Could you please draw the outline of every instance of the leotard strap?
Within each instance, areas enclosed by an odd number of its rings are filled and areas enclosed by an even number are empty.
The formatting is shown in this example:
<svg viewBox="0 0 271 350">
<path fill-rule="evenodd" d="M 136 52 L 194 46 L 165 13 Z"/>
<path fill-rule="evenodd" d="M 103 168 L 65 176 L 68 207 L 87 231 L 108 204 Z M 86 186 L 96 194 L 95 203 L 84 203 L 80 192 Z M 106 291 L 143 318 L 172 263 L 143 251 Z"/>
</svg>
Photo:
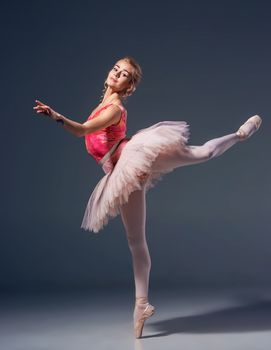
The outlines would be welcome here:
<svg viewBox="0 0 271 350">
<path fill-rule="evenodd" d="M 93 117 L 97 115 L 99 112 L 108 107 L 111 105 L 113 105 L 117 106 L 121 109 L 122 113 L 126 111 L 126 110 L 123 106 L 118 104 L 111 103 L 109 104 L 108 104 L 98 109 L 93 115 Z"/>
</svg>

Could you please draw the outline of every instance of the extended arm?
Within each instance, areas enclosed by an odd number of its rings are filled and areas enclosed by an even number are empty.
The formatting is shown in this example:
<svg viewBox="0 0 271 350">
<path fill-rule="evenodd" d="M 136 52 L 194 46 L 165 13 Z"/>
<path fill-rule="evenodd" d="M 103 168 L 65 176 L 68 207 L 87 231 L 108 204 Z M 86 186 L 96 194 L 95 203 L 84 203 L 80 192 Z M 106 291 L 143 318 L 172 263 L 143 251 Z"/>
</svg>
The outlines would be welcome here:
<svg viewBox="0 0 271 350">
<path fill-rule="evenodd" d="M 107 127 L 113 124 L 118 123 L 121 115 L 121 111 L 119 107 L 115 105 L 110 105 L 107 109 L 102 111 L 99 117 L 89 120 L 82 124 L 69 119 L 58 113 L 48 106 L 37 100 L 36 99 L 37 106 L 33 107 L 38 113 L 42 113 L 47 115 L 52 118 L 52 119 L 61 123 L 62 127 L 69 132 L 78 137 L 81 137 L 85 135 Z"/>
</svg>

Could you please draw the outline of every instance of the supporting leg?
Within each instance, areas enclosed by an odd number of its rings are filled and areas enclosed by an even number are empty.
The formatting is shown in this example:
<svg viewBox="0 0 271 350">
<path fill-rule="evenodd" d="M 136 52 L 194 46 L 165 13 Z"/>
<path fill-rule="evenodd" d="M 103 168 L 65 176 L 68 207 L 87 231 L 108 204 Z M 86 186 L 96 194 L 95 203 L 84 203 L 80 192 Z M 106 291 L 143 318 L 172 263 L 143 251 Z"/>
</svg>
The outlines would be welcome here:
<svg viewBox="0 0 271 350">
<path fill-rule="evenodd" d="M 149 278 L 151 266 L 151 260 L 146 239 L 145 232 L 146 210 L 145 188 L 144 184 L 142 190 L 137 190 L 131 193 L 128 202 L 121 207 L 121 215 L 124 226 L 129 246 L 132 256 L 135 285 L 135 297 L 148 297 L 148 292 Z"/>
<path fill-rule="evenodd" d="M 135 306 L 133 314 L 134 326 L 134 334 L 136 338 L 140 338 L 143 330 L 144 324 L 147 318 L 151 317 L 155 311 L 154 305 L 149 304 L 148 299 L 149 278 L 151 266 L 151 260 L 146 240 L 145 232 L 146 210 L 146 190 L 144 182 L 142 190 L 136 190 L 130 194 L 128 202 L 120 208 L 122 220 L 124 225 L 129 247 L 132 255 L 133 266 L 135 286 Z"/>
</svg>

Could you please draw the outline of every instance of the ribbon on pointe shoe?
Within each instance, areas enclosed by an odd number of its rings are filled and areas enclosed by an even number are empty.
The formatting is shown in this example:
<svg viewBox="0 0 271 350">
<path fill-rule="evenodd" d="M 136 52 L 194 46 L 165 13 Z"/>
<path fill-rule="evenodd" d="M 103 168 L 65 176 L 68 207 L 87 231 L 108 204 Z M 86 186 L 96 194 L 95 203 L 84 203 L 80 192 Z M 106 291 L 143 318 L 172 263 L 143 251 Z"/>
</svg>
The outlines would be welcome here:
<svg viewBox="0 0 271 350">
<path fill-rule="evenodd" d="M 145 320 L 152 316 L 154 314 L 155 310 L 154 306 L 149 303 L 147 298 L 145 297 L 137 297 L 136 300 L 134 314 L 134 330 L 135 336 L 136 338 L 140 338 L 142 334 L 143 329 Z"/>
</svg>

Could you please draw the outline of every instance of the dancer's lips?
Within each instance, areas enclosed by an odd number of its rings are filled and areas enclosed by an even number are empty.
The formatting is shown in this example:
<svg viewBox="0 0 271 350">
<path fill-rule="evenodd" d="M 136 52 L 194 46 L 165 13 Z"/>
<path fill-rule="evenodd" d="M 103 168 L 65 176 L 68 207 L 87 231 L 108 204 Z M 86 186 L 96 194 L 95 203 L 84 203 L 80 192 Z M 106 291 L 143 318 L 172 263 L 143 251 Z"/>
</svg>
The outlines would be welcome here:
<svg viewBox="0 0 271 350">
<path fill-rule="evenodd" d="M 111 77 L 111 81 L 112 80 L 115 82 L 117 82 L 117 80 Z"/>
</svg>

